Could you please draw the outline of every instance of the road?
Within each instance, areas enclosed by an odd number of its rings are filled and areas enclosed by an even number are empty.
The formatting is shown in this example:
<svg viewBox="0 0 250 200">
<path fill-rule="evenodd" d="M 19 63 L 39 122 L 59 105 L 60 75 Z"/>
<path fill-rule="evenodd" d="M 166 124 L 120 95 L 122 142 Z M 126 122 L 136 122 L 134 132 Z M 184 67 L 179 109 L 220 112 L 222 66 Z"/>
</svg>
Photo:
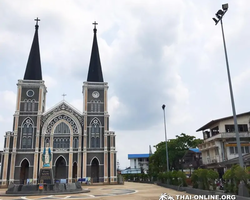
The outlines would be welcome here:
<svg viewBox="0 0 250 200">
<path fill-rule="evenodd" d="M 89 193 L 74 194 L 64 195 L 58 195 L 36 196 L 28 196 L 12 197 L 0 196 L 0 200 L 32 200 L 61 199 L 65 199 L 74 200 L 83 199 L 106 200 L 106 199 L 111 200 L 159 200 L 161 194 L 166 193 L 174 198 L 177 194 L 181 195 L 185 195 L 185 192 L 181 192 L 151 184 L 135 183 L 126 181 L 124 185 L 112 185 L 84 186 L 83 188 L 91 190 Z M 0 192 L 1 194 L 5 193 L 5 190 L 1 189 Z"/>
</svg>

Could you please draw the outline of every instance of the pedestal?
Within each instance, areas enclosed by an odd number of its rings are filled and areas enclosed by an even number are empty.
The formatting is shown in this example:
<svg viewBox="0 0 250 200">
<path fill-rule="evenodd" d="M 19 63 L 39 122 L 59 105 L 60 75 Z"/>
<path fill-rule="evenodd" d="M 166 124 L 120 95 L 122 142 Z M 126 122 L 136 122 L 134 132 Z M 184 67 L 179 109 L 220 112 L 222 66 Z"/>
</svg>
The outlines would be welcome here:
<svg viewBox="0 0 250 200">
<path fill-rule="evenodd" d="M 54 183 L 54 179 L 53 172 L 52 168 L 46 168 L 44 167 L 40 169 L 40 173 L 39 180 L 40 183 L 52 184 Z"/>
</svg>

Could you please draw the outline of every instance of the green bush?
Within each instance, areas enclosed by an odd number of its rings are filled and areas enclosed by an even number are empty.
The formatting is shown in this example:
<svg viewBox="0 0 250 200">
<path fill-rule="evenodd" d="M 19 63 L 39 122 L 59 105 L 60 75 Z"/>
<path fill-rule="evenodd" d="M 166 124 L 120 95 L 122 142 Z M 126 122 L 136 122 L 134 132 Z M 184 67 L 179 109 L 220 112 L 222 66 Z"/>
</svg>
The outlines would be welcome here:
<svg viewBox="0 0 250 200">
<path fill-rule="evenodd" d="M 196 170 L 195 169 L 191 176 L 191 180 L 193 184 L 193 188 L 197 188 L 205 190 L 210 190 L 212 186 L 213 191 L 214 190 L 216 189 L 215 180 L 219 178 L 219 176 L 218 172 L 211 169 L 200 169 L 200 168 Z"/>
<path fill-rule="evenodd" d="M 162 183 L 167 183 L 169 179 L 169 184 L 178 186 L 180 185 L 187 186 L 186 180 L 186 176 L 184 172 L 178 171 L 169 171 L 171 172 L 167 172 L 159 173 L 158 176 L 158 181 L 160 181 Z"/>
<path fill-rule="evenodd" d="M 238 165 L 234 165 L 229 169 L 227 170 L 223 176 L 223 178 L 225 181 L 225 188 L 226 192 L 236 194 L 238 194 L 238 186 L 241 180 L 242 181 L 243 181 L 246 187 L 247 187 L 250 193 L 250 185 L 248 181 L 249 178 L 250 180 L 250 167 L 248 167 L 245 169 L 242 168 Z"/>
</svg>

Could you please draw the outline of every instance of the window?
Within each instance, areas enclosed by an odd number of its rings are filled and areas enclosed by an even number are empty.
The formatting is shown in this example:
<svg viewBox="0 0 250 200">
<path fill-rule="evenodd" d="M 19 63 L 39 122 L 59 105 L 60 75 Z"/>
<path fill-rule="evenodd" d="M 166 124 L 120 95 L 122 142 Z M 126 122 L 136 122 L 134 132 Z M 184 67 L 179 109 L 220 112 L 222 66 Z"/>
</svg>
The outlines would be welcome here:
<svg viewBox="0 0 250 200">
<path fill-rule="evenodd" d="M 235 154 L 238 154 L 238 149 L 236 145 L 235 150 Z"/>
<path fill-rule="evenodd" d="M 24 111 L 27 111 L 27 100 L 25 98 L 24 103 Z"/>
<path fill-rule="evenodd" d="M 207 156 L 210 156 L 209 151 L 208 149 L 207 154 Z"/>
<path fill-rule="evenodd" d="M 74 138 L 73 143 L 73 148 L 78 148 L 78 138 Z"/>
<path fill-rule="evenodd" d="M 28 106 L 28 111 L 31 111 L 31 100 L 28 100 L 27 105 L 28 105 L 27 108 Z"/>
<path fill-rule="evenodd" d="M 96 147 L 100 147 L 100 141 L 99 137 L 96 137 Z"/>
<path fill-rule="evenodd" d="M 35 100 L 33 98 L 32 103 L 32 111 L 35 111 Z"/>
<path fill-rule="evenodd" d="M 225 125 L 225 128 L 226 132 L 234 132 L 235 131 L 234 126 L 235 125 Z"/>
<path fill-rule="evenodd" d="M 26 141 L 27 143 L 26 137 L 23 137 L 22 142 L 22 147 L 25 148 L 26 146 Z"/>
<path fill-rule="evenodd" d="M 68 133 L 69 135 L 70 131 L 70 130 L 67 124 L 63 122 L 59 123 L 61 124 L 58 124 L 54 131 L 55 134 L 61 134 Z"/>
<path fill-rule="evenodd" d="M 247 132 L 248 131 L 248 127 L 247 124 L 238 124 L 239 133 L 240 132 Z M 225 128 L 226 132 L 235 132 L 235 130 L 234 125 L 225 125 Z"/>
<path fill-rule="evenodd" d="M 234 154 L 234 147 L 229 147 L 230 154 Z"/>
<path fill-rule="evenodd" d="M 94 148 L 95 146 L 95 137 L 91 137 L 91 147 Z"/>
<path fill-rule="evenodd" d="M 218 126 L 212 129 L 211 130 L 212 136 L 217 135 L 219 132 L 219 127 Z"/>
<path fill-rule="evenodd" d="M 97 101 L 94 101 L 94 112 L 97 112 L 98 110 L 98 105 Z"/>
<path fill-rule="evenodd" d="M 247 124 L 240 124 L 238 125 L 239 131 L 240 132 L 248 132 L 248 128 Z"/>
<path fill-rule="evenodd" d="M 91 112 L 93 112 L 93 101 L 91 101 Z"/>
<path fill-rule="evenodd" d="M 22 134 L 21 147 L 24 148 L 32 148 L 32 144 L 33 132 L 33 124 L 30 118 L 28 118 L 23 122 L 22 127 Z"/>
<path fill-rule="evenodd" d="M 98 112 L 100 112 L 100 103 L 102 102 L 99 101 L 97 102 L 98 106 L 97 104 L 98 108 Z"/>
<path fill-rule="evenodd" d="M 91 125 L 90 132 L 90 139 L 91 137 L 90 143 L 90 147 L 93 148 L 100 148 L 101 144 L 100 146 L 100 130 L 99 121 L 96 119 L 94 119 Z"/>
<path fill-rule="evenodd" d="M 245 146 L 245 153 L 249 153 L 249 146 Z"/>
<path fill-rule="evenodd" d="M 243 153 L 245 153 L 245 147 L 241 147 L 242 154 Z"/>
</svg>

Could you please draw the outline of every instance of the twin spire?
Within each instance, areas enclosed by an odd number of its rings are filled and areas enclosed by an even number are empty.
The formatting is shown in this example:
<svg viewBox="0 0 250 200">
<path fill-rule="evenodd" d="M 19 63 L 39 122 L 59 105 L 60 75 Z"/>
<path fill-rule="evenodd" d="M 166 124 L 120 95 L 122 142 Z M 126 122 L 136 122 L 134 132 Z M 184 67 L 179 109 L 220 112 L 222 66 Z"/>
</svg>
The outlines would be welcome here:
<svg viewBox="0 0 250 200">
<path fill-rule="evenodd" d="M 41 20 L 37 18 L 36 20 L 35 18 L 36 23 L 35 28 L 35 32 L 33 42 L 31 48 L 31 49 L 28 60 L 24 77 L 24 80 L 42 80 L 42 74 L 40 56 L 39 44 L 38 35 L 38 29 L 39 27 L 37 22 Z"/>
<path fill-rule="evenodd" d="M 35 28 L 35 32 L 28 60 L 24 77 L 24 80 L 42 80 L 42 72 L 40 56 L 39 44 L 38 35 L 38 27 L 39 29 L 38 22 L 41 20 L 37 18 L 38 19 L 35 19 L 36 23 Z M 89 69 L 87 79 L 88 82 L 103 82 L 103 78 L 101 65 L 98 46 L 97 41 L 96 33 L 97 31 L 96 27 L 97 23 L 95 22 L 93 23 L 94 27 L 93 32 L 94 30 L 94 35 L 92 49 L 90 60 Z"/>
</svg>

